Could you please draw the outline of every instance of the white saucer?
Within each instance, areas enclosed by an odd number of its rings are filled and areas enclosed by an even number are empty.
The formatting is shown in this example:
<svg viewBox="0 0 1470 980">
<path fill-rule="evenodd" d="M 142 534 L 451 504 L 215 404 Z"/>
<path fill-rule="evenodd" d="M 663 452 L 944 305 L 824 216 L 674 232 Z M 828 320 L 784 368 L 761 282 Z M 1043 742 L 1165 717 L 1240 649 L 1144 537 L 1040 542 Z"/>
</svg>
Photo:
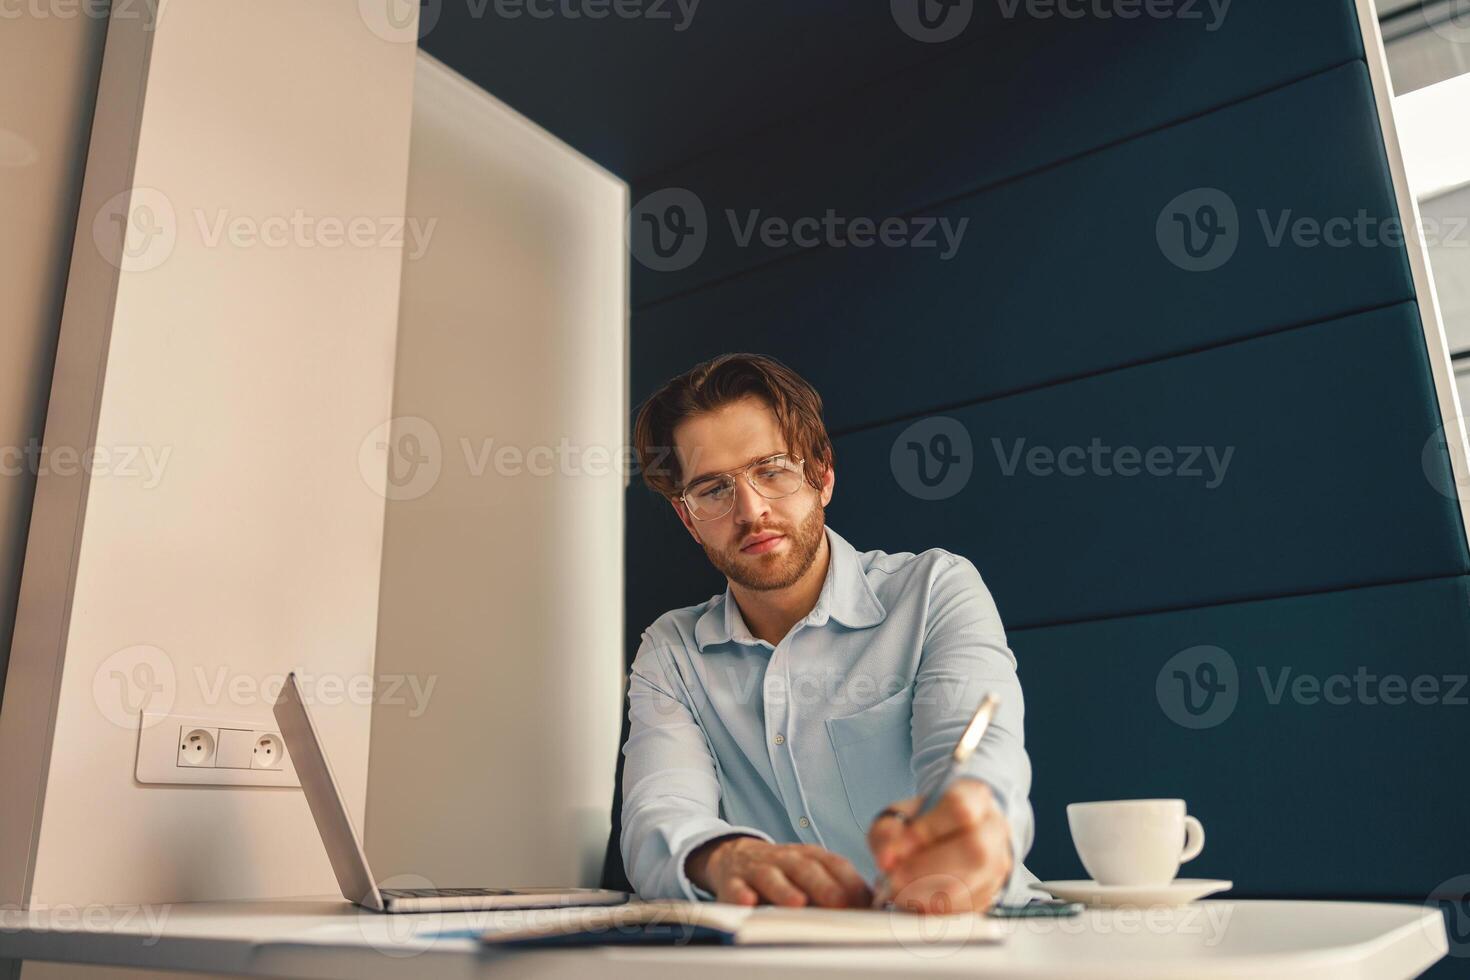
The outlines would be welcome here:
<svg viewBox="0 0 1470 980">
<path fill-rule="evenodd" d="M 1123 906 L 1174 906 L 1186 904 L 1211 894 L 1233 888 L 1233 881 L 1225 880 L 1179 878 L 1166 885 L 1135 886 L 1131 885 L 1102 885 L 1092 880 L 1047 881 L 1039 882 L 1039 887 L 1064 901 L 1080 902 L 1090 905 L 1110 907 Z"/>
</svg>

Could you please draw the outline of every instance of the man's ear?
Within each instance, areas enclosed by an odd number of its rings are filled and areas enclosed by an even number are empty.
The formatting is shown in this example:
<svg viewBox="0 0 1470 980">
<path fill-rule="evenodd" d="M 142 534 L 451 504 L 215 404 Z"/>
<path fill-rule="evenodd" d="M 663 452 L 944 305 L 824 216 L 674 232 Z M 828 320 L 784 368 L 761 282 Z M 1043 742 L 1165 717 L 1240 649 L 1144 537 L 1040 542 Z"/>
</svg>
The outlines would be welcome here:
<svg viewBox="0 0 1470 980">
<path fill-rule="evenodd" d="M 688 513 L 687 508 L 682 501 L 676 498 L 668 498 L 671 505 L 679 519 L 696 542 L 702 545 L 702 542 L 694 528 L 694 522 Z"/>
<path fill-rule="evenodd" d="M 830 461 L 824 473 L 820 495 L 821 503 L 824 508 L 828 506 L 833 496 L 835 483 L 835 470 Z"/>
</svg>

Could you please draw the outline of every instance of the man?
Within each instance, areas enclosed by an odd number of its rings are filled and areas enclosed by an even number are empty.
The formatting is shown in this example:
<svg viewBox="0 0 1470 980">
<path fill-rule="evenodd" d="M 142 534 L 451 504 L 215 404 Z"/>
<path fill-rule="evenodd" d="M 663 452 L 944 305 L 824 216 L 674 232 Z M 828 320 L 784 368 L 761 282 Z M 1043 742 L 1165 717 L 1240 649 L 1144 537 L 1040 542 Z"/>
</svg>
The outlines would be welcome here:
<svg viewBox="0 0 1470 980">
<path fill-rule="evenodd" d="M 641 408 L 633 436 L 647 485 L 668 499 L 681 522 L 729 583 L 723 595 L 664 615 L 645 631 L 629 677 L 630 735 L 626 745 L 621 848 L 629 879 L 641 896 L 833 907 L 870 905 L 870 883 L 881 870 L 897 905 L 924 913 L 987 909 L 1000 897 L 1023 903 L 1035 878 L 1020 865 L 1031 845 L 1030 765 L 1023 743 L 1021 690 L 996 606 L 973 564 L 940 548 L 913 553 L 858 552 L 824 522 L 835 484 L 832 448 L 816 390 L 778 360 L 732 353 L 704 363 L 665 385 Z M 979 748 L 930 812 L 916 817 L 920 798 L 945 776 L 950 753 L 982 697 L 997 693 L 1001 705 Z"/>
</svg>

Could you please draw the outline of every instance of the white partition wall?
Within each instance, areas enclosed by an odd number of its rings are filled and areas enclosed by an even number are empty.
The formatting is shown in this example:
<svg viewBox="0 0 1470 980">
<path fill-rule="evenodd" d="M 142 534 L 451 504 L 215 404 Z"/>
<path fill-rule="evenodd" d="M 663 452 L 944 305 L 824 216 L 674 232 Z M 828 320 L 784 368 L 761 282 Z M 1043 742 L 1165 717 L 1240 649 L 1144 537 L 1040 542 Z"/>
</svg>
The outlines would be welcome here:
<svg viewBox="0 0 1470 980">
<path fill-rule="evenodd" d="M 421 53 L 416 82 L 408 202 L 409 219 L 421 246 L 406 245 L 393 415 L 377 670 L 396 690 L 374 707 L 367 827 L 367 854 L 381 876 L 410 875 L 436 884 L 595 883 L 607 837 L 620 723 L 623 596 L 623 447 L 627 445 L 625 185 L 437 62 Z"/>
<path fill-rule="evenodd" d="M 32 904 L 145 903 L 330 892 L 336 887 L 304 801 L 297 789 L 144 786 L 133 779 L 140 707 L 269 722 L 272 686 L 291 667 L 350 683 L 373 676 L 386 452 L 362 451 L 364 437 L 389 413 L 402 245 L 392 233 L 403 218 L 415 44 L 369 25 L 354 0 L 172 1 L 117 6 L 109 23 L 44 438 L 53 465 L 38 480 L 0 731 L 0 901 Z M 352 810 L 361 819 L 365 801 L 371 701 L 339 696 L 319 701 L 318 716 Z"/>
<path fill-rule="evenodd" d="M 41 437 L 88 138 L 91 124 L 106 23 L 86 18 L 6 20 L 0 34 L 0 213 L 5 216 L 0 225 L 0 692 L 3 686 L 27 529 L 38 466 L 31 463 Z"/>
</svg>

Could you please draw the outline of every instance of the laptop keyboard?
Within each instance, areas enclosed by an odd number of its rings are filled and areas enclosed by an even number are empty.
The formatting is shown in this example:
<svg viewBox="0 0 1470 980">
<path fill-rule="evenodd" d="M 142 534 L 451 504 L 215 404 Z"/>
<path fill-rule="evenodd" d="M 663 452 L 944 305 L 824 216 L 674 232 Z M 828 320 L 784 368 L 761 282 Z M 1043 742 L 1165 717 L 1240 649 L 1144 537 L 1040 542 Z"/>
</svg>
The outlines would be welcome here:
<svg viewBox="0 0 1470 980">
<path fill-rule="evenodd" d="M 457 897 L 496 896 L 512 894 L 506 889 L 472 888 L 431 888 L 409 889 L 382 888 L 380 891 L 382 895 L 395 898 L 436 897 L 456 896 Z"/>
</svg>

